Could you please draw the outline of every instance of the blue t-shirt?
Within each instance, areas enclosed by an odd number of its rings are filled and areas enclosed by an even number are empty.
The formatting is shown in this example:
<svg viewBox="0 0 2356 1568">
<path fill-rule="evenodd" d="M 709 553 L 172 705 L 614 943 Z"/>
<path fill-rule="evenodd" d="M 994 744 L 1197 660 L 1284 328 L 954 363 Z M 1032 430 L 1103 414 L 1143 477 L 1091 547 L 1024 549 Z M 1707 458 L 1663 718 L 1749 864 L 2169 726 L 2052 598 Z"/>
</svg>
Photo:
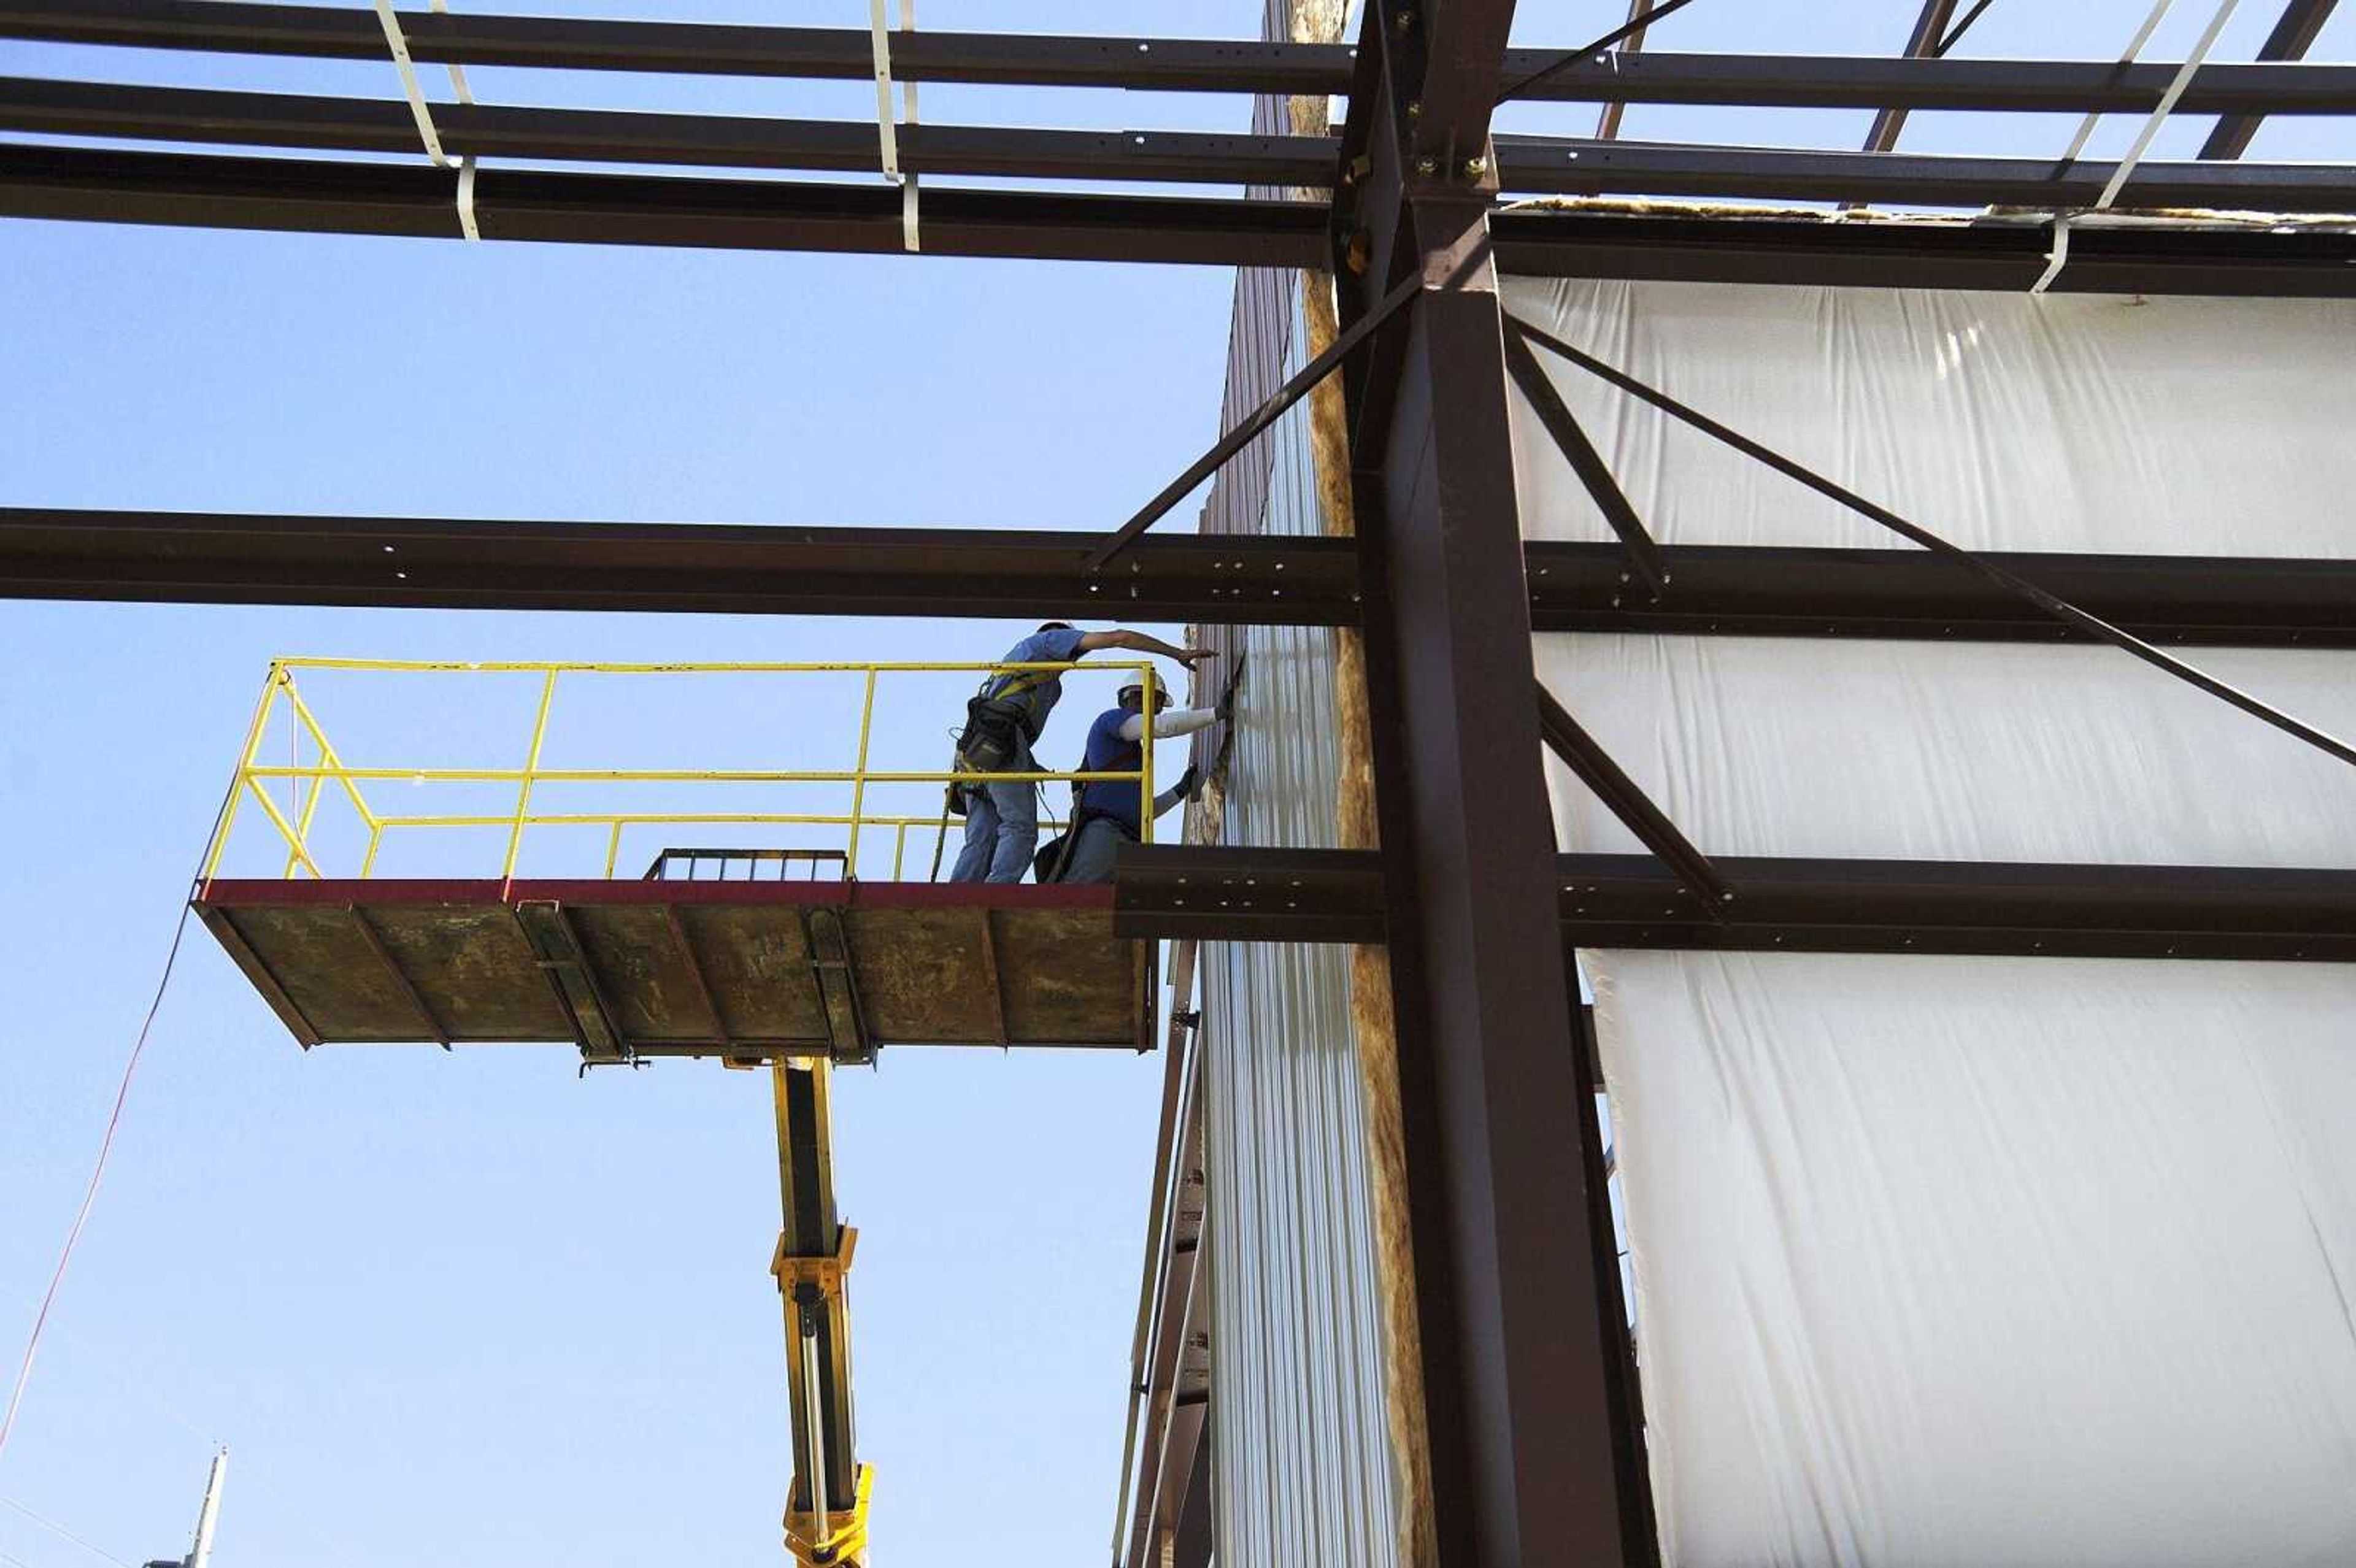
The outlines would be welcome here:
<svg viewBox="0 0 2356 1568">
<path fill-rule="evenodd" d="M 1085 633 L 1072 627 L 1039 631 L 1022 639 L 1009 650 L 1001 662 L 1012 664 L 1069 662 L 1077 657 Z M 1009 696 L 1008 701 L 1025 709 L 1024 727 L 1030 739 L 1035 740 L 1043 731 L 1049 714 L 1061 697 L 1061 675 L 1057 674 Z M 980 689 L 984 697 L 997 697 L 1038 672 L 995 675 L 985 679 Z"/>
<path fill-rule="evenodd" d="M 1132 713 L 1118 707 L 1097 717 L 1088 732 L 1082 767 L 1083 772 L 1137 772 L 1142 768 L 1143 742 L 1124 738 L 1120 731 Z M 1141 816 L 1142 783 L 1102 781 L 1081 784 L 1080 804 L 1084 810 L 1117 818 L 1134 835 L 1139 832 Z"/>
</svg>

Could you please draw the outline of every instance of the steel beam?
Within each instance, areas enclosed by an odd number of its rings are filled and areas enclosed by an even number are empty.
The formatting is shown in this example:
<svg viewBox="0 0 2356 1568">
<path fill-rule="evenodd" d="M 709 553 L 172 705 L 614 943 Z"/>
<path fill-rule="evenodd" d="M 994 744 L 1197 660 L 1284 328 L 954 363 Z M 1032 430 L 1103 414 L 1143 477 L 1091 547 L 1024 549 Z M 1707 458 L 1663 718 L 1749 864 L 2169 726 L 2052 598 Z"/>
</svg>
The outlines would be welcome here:
<svg viewBox="0 0 2356 1568">
<path fill-rule="evenodd" d="M 2093 206 L 2118 165 L 2111 162 L 1814 150 L 1499 136 L 1496 146 L 1500 186 L 1509 191 L 1558 195 L 1639 195 L 1774 200 L 1899 203 L 1922 208 L 2021 207 L 2045 208 Z M 2142 163 L 2136 165 L 2113 205 L 2120 209 L 2209 208 L 2283 212 L 2344 212 L 2356 208 L 2356 166 L 2338 164 Z"/>
<path fill-rule="evenodd" d="M 2257 53 L 2260 62 L 2297 61 L 2304 58 L 2334 10 L 2338 0 L 2289 0 Z M 2265 112 L 2254 108 L 2221 117 L 2197 155 L 2203 160 L 2238 160 L 2254 135 Z"/>
<path fill-rule="evenodd" d="M 2054 643 L 2093 640 L 1953 563 L 1919 550 L 1672 545 L 1661 550 L 1669 582 L 1657 598 L 1629 590 L 1624 553 L 1611 542 L 1532 542 L 1527 545 L 1533 629 L 1543 632 L 1602 632 Z M 2356 560 L 2120 556 L 2049 552 L 1985 552 L 1983 558 L 2151 642 L 2185 645 L 2356 647 Z"/>
<path fill-rule="evenodd" d="M 1361 563 L 1351 542 L 1324 537 L 1157 535 L 1137 541 L 1109 575 L 1090 574 L 1084 560 L 1109 537 L 1095 533 L 356 517 L 0 507 L 0 598 L 385 607 L 1116 619 L 1202 624 L 1351 624 L 1360 617 Z M 2084 639 L 1976 576 L 1918 550 L 1672 545 L 1660 551 L 1671 581 L 1657 599 L 1626 590 L 1624 552 L 1610 542 L 1526 542 L 1533 630 L 2050 642 Z M 2124 628 L 2155 642 L 2215 645 L 2356 647 L 2356 560 L 1991 552 L 1985 558 Z"/>
<path fill-rule="evenodd" d="M 1490 225 L 1501 270 L 1514 274 L 1839 286 L 2024 291 L 2046 271 L 2053 243 L 2051 222 L 2013 219 L 1951 221 L 1829 220 L 1787 214 L 1740 218 L 1599 213 L 1524 208 L 1495 213 Z M 2072 228 L 2070 264 L 2053 283 L 2055 292 L 2264 297 L 2356 298 L 2356 234 L 2313 229 L 2285 231 L 2250 224 L 2229 226 L 2077 224 Z"/>
<path fill-rule="evenodd" d="M 186 603 L 311 603 L 359 606 L 1109 619 L 1205 623 L 1342 624 L 1355 619 L 1356 566 L 1345 540 L 1158 536 L 1136 541 L 1114 571 L 1092 574 L 1083 563 L 1108 535 L 1042 531 L 646 525 L 0 508 L 0 597 Z"/>
<path fill-rule="evenodd" d="M 405 8 L 396 13 L 412 55 L 420 63 L 866 80 L 874 69 L 867 29 L 489 15 Z M 1344 91 L 1351 68 L 1347 47 L 1243 40 L 983 34 L 925 29 L 893 36 L 892 73 L 903 80 L 1280 93 L 1328 93 Z M 254 4 L 242 0 L 0 0 L 0 37 L 154 48 L 383 60 L 384 35 L 367 8 Z"/>
<path fill-rule="evenodd" d="M 2013 220 L 1953 223 L 1612 215 L 1526 208 L 1494 214 L 1491 231 L 1499 267 L 1519 274 L 2019 290 L 2046 269 L 2051 226 Z M 422 165 L 97 150 L 0 144 L 0 217 L 458 239 L 455 174 Z M 898 254 L 904 250 L 900 197 L 886 187 L 493 169 L 477 173 L 477 209 L 486 239 Z M 1327 260 L 1325 207 L 1304 202 L 943 189 L 926 195 L 925 248 L 931 254 L 1296 267 Z M 2276 231 L 2258 226 L 2080 227 L 2072 229 L 2072 262 L 2055 285 L 2062 291 L 2329 298 L 2356 295 L 2356 235 L 2321 230 Z"/>
<path fill-rule="evenodd" d="M 2177 68 L 2149 61 L 2121 68 L 2097 61 L 1881 59 L 1836 56 L 1632 52 L 1623 48 L 1607 61 L 1578 60 L 1550 73 L 1524 97 L 1567 101 L 1751 104 L 1806 107 L 2150 112 Z M 413 58 L 424 63 L 866 80 L 873 69 L 867 30 L 487 15 L 417 10 L 398 13 Z M 1351 91 L 1355 61 L 1348 46 L 1241 40 L 981 34 L 922 30 L 894 38 L 893 72 L 907 80 L 1294 94 L 1343 94 Z M 383 60 L 383 34 L 366 9 L 230 0 L 0 0 L 0 37 L 214 52 Z M 2206 64 L 2179 107 L 2183 113 L 2346 113 L 2351 67 Z M 1504 78 L 1523 80 L 1563 59 L 1558 49 L 1507 50 Z M 2318 0 L 2296 0 L 2294 11 L 2318 9 Z"/>
<path fill-rule="evenodd" d="M 1381 844 L 1379 938 L 1390 944 L 1411 1239 L 1436 1531 L 1453 1560 L 1472 1563 L 1617 1563 L 1623 1555 L 1606 1374 L 1594 1337 L 1571 1329 L 1597 1314 L 1580 1148 L 1561 1134 L 1576 1101 L 1564 956 L 1554 943 L 1529 940 L 1549 914 L 1551 826 L 1542 784 L 1536 704 L 1496 699 L 1535 686 L 1514 472 L 1503 334 L 1486 216 L 1494 188 L 1488 133 L 1514 6 L 1504 0 L 1456 0 L 1444 7 L 1369 2 L 1343 162 L 1356 169 L 1335 228 L 1344 326 L 1365 317 L 1402 278 L 1420 283 L 1414 306 L 1369 341 L 1347 379 L 1356 527 L 1365 564 L 1366 645 Z"/>
<path fill-rule="evenodd" d="M 1632 193 L 1800 200 L 1901 201 L 1920 206 L 2087 206 L 2100 194 L 2116 165 L 2107 163 L 1635 143 L 1507 135 L 1494 148 L 1502 189 L 1546 194 Z M 436 133 L 450 155 L 530 160 L 862 172 L 880 165 L 874 123 L 460 103 L 435 108 Z M 16 77 L 0 78 L 0 132 L 384 153 L 417 151 L 416 123 L 402 101 L 156 87 Z M 913 125 L 897 133 L 901 165 L 920 174 L 1283 187 L 1330 179 L 1340 144 L 1316 136 Z M 2329 164 L 2272 165 L 2216 162 L 2137 165 L 2116 206 L 2339 211 L 2356 206 L 2356 168 Z"/>
<path fill-rule="evenodd" d="M 1708 911 L 1719 910 L 1736 897 L 1714 866 L 1541 682 L 1536 688 L 1541 734 L 1547 747 L 1635 837 L 1676 875 L 1681 886 Z"/>
<path fill-rule="evenodd" d="M 1712 863 L 1738 894 L 1716 917 L 1651 855 L 1574 854 L 1550 857 L 1551 902 L 1563 941 L 1578 947 L 2356 963 L 2356 869 L 1972 862 L 1712 856 Z M 1361 942 L 1385 939 L 1387 893 L 1379 857 L 1371 852 L 1276 850 L 1155 846 L 1125 848 L 1115 870 L 1117 934 L 1233 941 Z"/>
<path fill-rule="evenodd" d="M 2150 112 L 2179 67 L 2173 64 L 2020 59 L 1881 59 L 1843 56 L 1629 52 L 1623 48 L 1604 63 L 1583 62 L 1547 79 L 1532 97 L 1617 103 L 1710 104 L 1841 109 L 1950 110 L 2046 112 Z M 2356 68 L 2342 64 L 2207 63 L 2201 68 L 2178 107 L 2184 112 L 2344 113 Z"/>
<path fill-rule="evenodd" d="M 825 121 L 446 102 L 432 110 L 437 135 L 447 155 L 527 160 L 872 173 L 881 166 L 878 131 L 874 121 Z M 420 152 L 417 125 L 407 104 L 397 99 L 364 99 L 0 77 L 0 130 L 27 133 L 395 154 Z M 895 132 L 900 167 L 916 174 L 1287 187 L 1313 185 L 1331 177 L 1334 144 L 1322 137 L 909 124 Z"/>
<path fill-rule="evenodd" d="M 460 239 L 455 171 L 425 165 L 0 145 L 0 216 L 270 230 Z M 483 239 L 495 240 L 900 254 L 905 249 L 901 192 L 894 187 L 486 168 L 477 172 L 474 205 Z M 935 255 L 1297 267 L 1324 259 L 1326 210 L 1321 203 L 935 188 L 925 193 L 924 251 Z"/>
</svg>

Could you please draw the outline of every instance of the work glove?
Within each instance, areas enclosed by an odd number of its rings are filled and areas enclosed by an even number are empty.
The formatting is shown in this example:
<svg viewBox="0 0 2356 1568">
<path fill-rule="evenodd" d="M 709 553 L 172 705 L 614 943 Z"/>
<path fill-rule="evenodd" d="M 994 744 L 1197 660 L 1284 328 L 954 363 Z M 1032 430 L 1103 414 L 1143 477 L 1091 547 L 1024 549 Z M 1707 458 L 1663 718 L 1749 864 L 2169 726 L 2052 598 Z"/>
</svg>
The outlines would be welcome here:
<svg viewBox="0 0 2356 1568">
<path fill-rule="evenodd" d="M 1176 788 L 1182 799 L 1191 802 L 1199 798 L 1203 782 L 1197 766 L 1190 765 L 1180 777 Z"/>
</svg>

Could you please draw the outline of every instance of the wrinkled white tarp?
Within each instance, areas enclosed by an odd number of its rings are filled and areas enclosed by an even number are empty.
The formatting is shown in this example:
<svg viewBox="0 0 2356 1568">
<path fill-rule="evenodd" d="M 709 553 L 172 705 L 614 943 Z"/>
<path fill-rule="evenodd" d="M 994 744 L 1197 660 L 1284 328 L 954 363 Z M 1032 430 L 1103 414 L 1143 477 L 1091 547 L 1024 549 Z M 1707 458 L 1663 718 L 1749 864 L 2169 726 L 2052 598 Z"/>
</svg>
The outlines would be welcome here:
<svg viewBox="0 0 2356 1568">
<path fill-rule="evenodd" d="M 1668 1563 L 1691 1568 L 1849 1563 L 1933 1568 L 2348 1564 L 2356 1555 L 2356 969 L 2334 965 L 1614 952 L 1590 955 L 1633 1240 L 1652 1471 Z"/>
<path fill-rule="evenodd" d="M 1539 678 L 1704 852 L 1762 855 L 2269 866 L 2356 866 L 2356 769 L 2115 648 L 1563 634 L 1536 639 Z M 2200 667 L 2331 732 L 2356 740 L 2356 653 L 2205 648 L 2189 651 Z M 1635 853 L 1641 847 L 1596 799 L 1549 760 L 1558 834 L 1565 849 Z"/>
<path fill-rule="evenodd" d="M 1704 412 L 1967 548 L 2253 556 L 2356 557 L 2356 302 L 2072 295 L 1506 279 L 1506 308 Z M 1908 548 L 1897 538 L 1539 349 L 1537 356 L 1656 538 L 1665 542 Z M 1522 410 L 1513 427 L 1526 534 L 1552 539 L 1612 537 L 1534 417 Z"/>
<path fill-rule="evenodd" d="M 1590 954 L 1625 1182 L 1655 1494 L 1672 1565 L 2356 1563 L 2356 970 L 2300 965 L 1615 953 Z M 2356 305 L 1509 280 L 1509 308 L 1971 548 L 2197 554 L 2356 556 Z M 1725 854 L 2356 866 L 2356 772 L 2109 648 L 1579 635 L 1537 638 L 1541 678 L 1705 850 Z M 1895 547 L 1890 537 L 1557 362 L 1549 370 L 1657 536 L 1668 541 Z M 2326 729 L 2356 733 L 2356 655 L 2200 648 L 2191 660 Z M 1526 410 L 1515 425 L 1526 532 L 1537 538 L 1609 538 L 1583 491 Z M 1634 841 L 1558 768 L 1553 791 L 1565 848 L 1633 850 Z"/>
</svg>

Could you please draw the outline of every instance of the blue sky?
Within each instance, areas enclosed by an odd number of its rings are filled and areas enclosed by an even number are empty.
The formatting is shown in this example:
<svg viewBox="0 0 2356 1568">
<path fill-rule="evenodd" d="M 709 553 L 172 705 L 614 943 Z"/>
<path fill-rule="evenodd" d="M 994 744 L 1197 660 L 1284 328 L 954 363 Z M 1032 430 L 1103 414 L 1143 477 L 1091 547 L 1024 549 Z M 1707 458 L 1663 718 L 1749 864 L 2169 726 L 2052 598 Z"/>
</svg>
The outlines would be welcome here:
<svg viewBox="0 0 2356 1568">
<path fill-rule="evenodd" d="M 182 1550 L 211 1440 L 236 1450 L 219 1542 L 222 1565 L 773 1563 L 787 1461 L 778 1304 L 766 1271 L 777 1205 L 765 1083 L 702 1063 L 577 1079 L 562 1049 L 299 1051 L 202 933 L 192 933 L 0 1481 L 11 1499 L 133 1563 Z M 1214 437 L 1231 277 L 1222 271 L 507 246 L 6 222 L 0 248 L 0 503 L 169 508 L 863 525 L 1108 527 Z M 0 1349 L 12 1371 L 268 658 L 280 654 L 492 659 L 960 659 L 993 657 L 1023 624 L 18 604 L 0 608 L 0 773 L 9 896 L 0 901 Z M 839 1083 L 838 1190 L 863 1237 L 853 1290 L 862 1447 L 877 1467 L 881 1563 L 1093 1561 L 1108 1535 L 1161 1062 L 1125 1057 L 901 1051 Z M 822 767 L 850 745 L 842 701 L 718 683 L 568 708 L 551 761 L 809 754 Z M 864 117 L 865 86 L 479 72 L 482 99 Z M 1659 46 L 1885 53 L 1902 43 L 1915 4 L 1703 2 L 1659 29 Z M 423 683 L 335 689 L 333 726 L 402 763 L 511 745 L 508 699 Z M 171 57 L 0 45 L 5 71 L 388 95 L 390 65 Z M 1105 126 L 1239 128 L 1244 100 L 926 87 L 926 120 Z M 1258 7 L 925 3 L 928 27 L 1250 34 Z M 2054 7 L 1997 0 L 1966 52 L 2113 56 L 2145 0 Z M 1865 114 L 1636 109 L 1626 135 L 1854 145 Z M 2053 152 L 2072 121 L 1916 115 L 1906 147 Z M 509 4 L 499 9 L 860 25 L 858 5 Z M 878 731 L 879 765 L 933 766 L 948 709 L 916 693 Z M 1517 42 L 1573 44 L 1610 26 L 1619 0 L 1524 7 Z M 103 1561 L 0 1506 L 0 1552 L 38 1568 Z M 2346 155 L 2346 123 L 2274 122 L 2253 156 Z M 2180 54 L 2209 6 L 2185 0 L 2146 58 Z M 2250 0 L 2219 54 L 2247 59 L 2272 10 Z M 1508 127 L 1584 131 L 1591 109 L 1515 110 Z M 1079 688 L 1058 725 L 1070 742 L 1098 691 Z M 2340 59 L 2356 41 L 2343 15 L 2315 52 Z M 2181 156 L 2206 129 L 2188 121 L 2159 144 Z"/>
</svg>

